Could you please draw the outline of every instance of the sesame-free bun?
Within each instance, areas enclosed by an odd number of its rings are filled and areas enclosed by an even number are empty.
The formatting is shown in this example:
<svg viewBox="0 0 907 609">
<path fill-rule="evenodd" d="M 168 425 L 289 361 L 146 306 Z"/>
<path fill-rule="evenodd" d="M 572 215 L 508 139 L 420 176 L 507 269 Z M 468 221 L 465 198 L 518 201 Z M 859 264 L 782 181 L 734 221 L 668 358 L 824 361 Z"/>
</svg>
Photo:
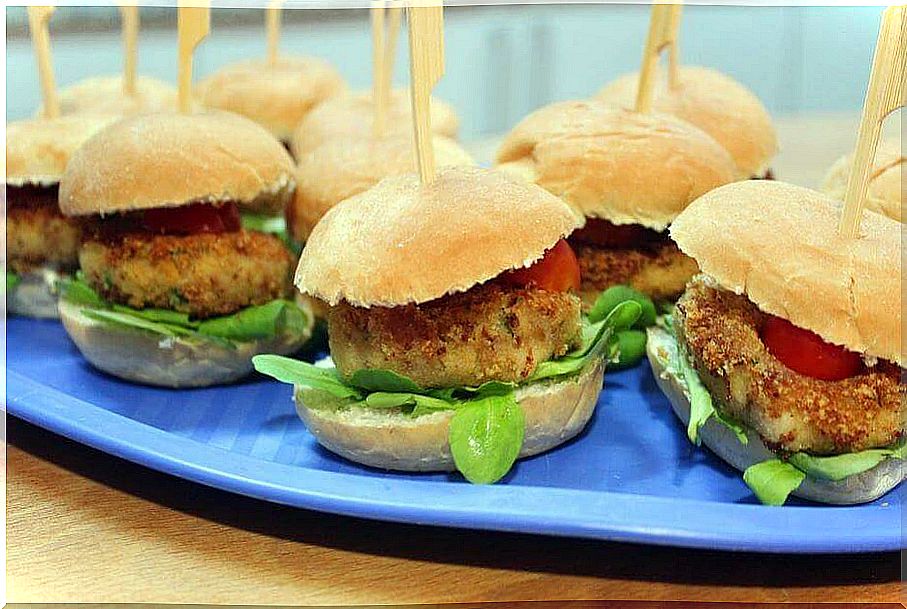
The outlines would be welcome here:
<svg viewBox="0 0 907 609">
<path fill-rule="evenodd" d="M 92 77 L 60 90 L 59 95 L 60 111 L 62 115 L 79 114 L 107 114 L 115 116 L 128 116 L 138 114 L 177 110 L 178 93 L 173 85 L 157 79 L 142 76 L 136 77 L 136 95 L 132 96 L 125 94 L 122 75 L 111 76 Z M 36 112 L 39 117 L 45 116 L 43 106 Z"/>
<path fill-rule="evenodd" d="M 315 57 L 278 56 L 275 66 L 264 59 L 245 60 L 225 66 L 199 83 L 196 90 L 198 100 L 206 107 L 228 111 L 245 116 L 266 128 L 278 139 L 287 141 L 302 118 L 318 104 L 345 91 L 346 86 L 340 74 L 327 62 Z"/>
<path fill-rule="evenodd" d="M 450 450 L 448 435 L 452 411 L 444 411 L 413 418 L 409 415 L 361 408 L 331 410 L 306 407 L 303 391 L 295 391 L 297 411 L 309 430 L 325 448 L 354 462 L 383 469 L 409 471 L 453 471 L 455 466 Z M 526 457 L 541 453 L 560 445 L 574 437 L 583 429 L 594 411 L 602 386 L 604 363 L 600 361 L 573 378 L 555 382 L 541 382 L 518 387 L 515 396 L 525 416 L 525 433 L 519 457 Z"/>
<path fill-rule="evenodd" d="M 310 311 L 306 312 L 309 325 L 302 333 L 286 333 L 270 339 L 237 342 L 230 346 L 211 340 L 193 340 L 182 337 L 166 337 L 139 329 L 99 321 L 85 315 L 80 306 L 61 298 L 58 305 L 61 320 L 67 333 L 85 358 L 97 369 L 123 379 L 148 385 L 174 388 L 189 387 L 202 387 L 230 383 L 249 375 L 253 368 L 251 361 L 253 356 L 264 353 L 287 355 L 297 352 L 311 336 L 314 318 Z"/>
<path fill-rule="evenodd" d="M 497 154 L 498 168 L 517 177 L 538 185 L 561 198 L 585 216 L 604 219 L 616 224 L 638 224 L 661 232 L 696 197 L 720 185 L 733 181 L 736 174 L 735 166 L 727 151 L 703 131 L 674 117 L 662 114 L 641 114 L 617 108 L 599 101 L 565 101 L 544 107 L 527 116 L 506 137 Z"/>
<path fill-rule="evenodd" d="M 902 221 L 902 203 L 905 193 L 902 175 L 905 158 L 899 141 L 890 140 L 879 143 L 871 171 L 867 194 L 864 204 L 866 208 L 898 221 Z M 830 169 L 822 185 L 822 191 L 839 201 L 844 199 L 854 154 L 849 154 L 837 160 Z"/>
<path fill-rule="evenodd" d="M 816 333 L 826 341 L 868 356 L 903 364 L 901 348 L 901 224 L 876 213 L 864 213 L 858 239 L 843 238 L 837 231 L 842 204 L 815 191 L 781 182 L 754 180 L 723 186 L 694 201 L 671 225 L 671 235 L 683 252 L 695 259 L 702 271 L 728 290 L 745 295 L 761 310 Z"/>
<path fill-rule="evenodd" d="M 777 135 L 770 116 L 760 100 L 742 84 L 719 71 L 699 66 L 680 66 L 678 70 L 678 82 L 675 89 L 668 86 L 665 69 L 657 71 L 652 106 L 653 110 L 675 116 L 695 125 L 710 135 L 730 152 L 738 168 L 738 178 L 745 179 L 764 174 L 778 149 Z M 597 95 L 597 99 L 629 109 L 634 108 L 638 87 L 638 72 L 623 76 L 604 87 Z"/>
<path fill-rule="evenodd" d="M 903 481 L 907 470 L 900 459 L 888 458 L 873 468 L 838 481 L 823 480 L 807 477 L 792 494 L 798 497 L 827 504 L 848 505 L 871 502 L 887 493 Z M 647 330 L 647 353 L 657 385 L 668 398 L 675 414 L 686 426 L 689 421 L 691 408 L 689 390 L 685 382 L 670 363 L 672 357 L 686 357 L 678 352 L 676 340 L 664 329 L 654 326 Z M 712 416 L 700 430 L 700 438 L 707 447 L 720 458 L 740 471 L 745 471 L 748 467 L 778 457 L 767 448 L 758 434 L 754 430 L 746 428 L 747 443 L 742 443 L 728 427 Z"/>
<path fill-rule="evenodd" d="M 497 171 L 472 167 L 440 167 L 433 182 L 422 185 L 417 173 L 386 178 L 372 188 L 333 207 L 314 228 L 300 258 L 294 282 L 299 290 L 335 306 L 342 299 L 355 306 L 397 306 L 428 301 L 453 293 L 465 291 L 510 269 L 528 266 L 583 222 L 565 203 L 536 186 L 519 182 Z"/>
<path fill-rule="evenodd" d="M 291 148 L 297 158 L 330 140 L 346 136 L 365 138 L 373 134 L 374 106 L 370 92 L 364 93 L 360 92 L 334 98 L 320 105 L 311 112 L 298 124 L 291 141 Z M 392 90 L 386 118 L 386 134 L 412 134 L 413 124 L 409 91 L 404 89 Z M 434 134 L 456 139 L 459 123 L 456 113 L 450 105 L 433 97 L 431 103 L 431 129 Z"/>
<path fill-rule="evenodd" d="M 65 215 L 75 216 L 180 206 L 197 202 L 236 202 L 244 209 L 266 213 L 280 213 L 291 196 L 295 184 L 292 159 L 280 143 L 256 123 L 232 113 L 213 111 L 199 114 L 158 113 L 127 118 L 111 125 L 88 140 L 71 158 L 60 187 L 60 208 Z"/>
<path fill-rule="evenodd" d="M 304 242 L 323 215 L 337 203 L 371 188 L 385 177 L 418 171 L 412 134 L 399 134 L 377 139 L 373 137 L 345 137 L 333 140 L 304 155 L 298 160 L 295 195 L 287 210 L 288 223 L 294 237 L 299 242 Z M 476 165 L 469 154 L 456 142 L 441 136 L 434 136 L 433 141 L 436 166 Z"/>
<path fill-rule="evenodd" d="M 6 126 L 6 172 L 5 181 L 8 186 L 20 186 L 29 185 L 52 186 L 60 182 L 70 159 L 76 150 L 88 139 L 114 120 L 111 116 L 79 115 L 48 119 L 30 119 L 11 122 Z"/>
</svg>

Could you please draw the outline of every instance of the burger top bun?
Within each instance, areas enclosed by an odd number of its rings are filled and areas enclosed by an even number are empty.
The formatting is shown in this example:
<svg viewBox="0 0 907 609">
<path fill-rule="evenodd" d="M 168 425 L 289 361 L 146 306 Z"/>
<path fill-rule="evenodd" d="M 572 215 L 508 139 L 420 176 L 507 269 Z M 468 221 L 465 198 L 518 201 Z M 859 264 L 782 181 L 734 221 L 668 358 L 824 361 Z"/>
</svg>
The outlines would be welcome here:
<svg viewBox="0 0 907 609">
<path fill-rule="evenodd" d="M 902 221 L 902 203 L 905 193 L 902 175 L 905 158 L 899 141 L 890 140 L 879 143 L 871 172 L 865 204 L 866 208 L 898 221 Z M 837 160 L 826 175 L 822 188 L 823 191 L 833 198 L 843 200 L 849 178 L 853 154 L 849 154 Z"/>
<path fill-rule="evenodd" d="M 232 113 L 213 111 L 201 114 L 160 113 L 131 117 L 112 124 L 88 140 L 72 157 L 61 182 L 60 207 L 64 214 L 75 216 L 181 206 L 199 202 L 235 202 L 247 210 L 266 213 L 281 213 L 295 186 L 292 159 L 280 143 L 256 123 Z"/>
<path fill-rule="evenodd" d="M 83 115 L 73 115 L 50 119 L 32 119 L 16 121 L 7 124 L 6 139 L 6 185 L 15 187 L 27 185 L 52 186 L 58 184 L 62 178 L 68 162 L 76 150 L 89 138 L 115 119 L 109 116 Z"/>
<path fill-rule="evenodd" d="M 267 129 L 277 138 L 284 141 L 289 140 L 295 127 L 305 115 L 320 103 L 345 91 L 346 86 L 341 76 L 328 62 L 313 57 L 279 56 L 275 65 L 271 65 L 264 59 L 247 60 L 225 66 L 199 83 L 196 96 L 204 106 L 236 113 L 255 121 Z"/>
<path fill-rule="evenodd" d="M 511 269 L 528 266 L 583 222 L 565 203 L 540 188 L 513 180 L 497 171 L 471 167 L 440 167 L 434 181 L 424 186 L 416 173 L 387 178 L 372 188 L 333 207 L 314 228 L 301 257 L 294 282 L 301 291 L 334 305 L 343 299 L 355 306 L 399 306 L 411 303 L 421 303 L 466 290 Z"/>
<path fill-rule="evenodd" d="M 351 137 L 366 138 L 372 134 L 374 118 L 374 106 L 370 92 L 342 96 L 325 102 L 308 114 L 298 125 L 293 135 L 291 145 L 294 155 L 298 158 L 330 140 L 347 136 Z M 386 134 L 411 134 L 413 126 L 409 90 L 398 89 L 391 92 L 386 123 Z M 456 140 L 459 123 L 456 113 L 450 105 L 436 98 L 432 98 L 431 109 L 431 125 L 433 133 Z"/>
<path fill-rule="evenodd" d="M 145 113 L 177 110 L 178 94 L 174 86 L 158 79 L 142 76 L 136 77 L 136 96 L 130 96 L 125 93 L 122 75 L 87 78 L 61 90 L 58 95 L 61 115 L 78 114 L 108 114 L 116 116 L 127 116 Z M 43 106 L 38 109 L 37 117 L 45 116 Z"/>
<path fill-rule="evenodd" d="M 755 180 L 735 183 L 717 189 L 697 199 L 671 225 L 671 235 L 683 252 L 696 260 L 703 272 L 731 291 L 745 295 L 760 309 L 820 335 L 824 340 L 862 354 L 903 365 L 901 346 L 901 289 L 900 284 L 901 224 L 876 213 L 864 213 L 858 239 L 843 238 L 837 231 L 842 203 L 812 190 L 780 182 Z"/>
<path fill-rule="evenodd" d="M 294 198 L 287 209 L 288 224 L 295 239 L 300 242 L 305 242 L 315 225 L 328 210 L 338 203 L 370 188 L 386 177 L 418 171 L 413 136 L 400 134 L 377 139 L 372 137 L 360 138 L 345 137 L 328 142 L 299 159 L 296 178 L 297 186 Z M 433 139 L 436 166 L 459 165 L 475 165 L 474 160 L 456 141 L 436 135 Z"/>
<path fill-rule="evenodd" d="M 680 119 L 663 114 L 642 114 L 618 108 L 599 101 L 566 101 L 543 107 L 523 119 L 506 137 L 497 154 L 499 169 L 538 185 L 561 198 L 585 216 L 604 219 L 616 224 L 638 224 L 662 232 L 684 208 L 699 195 L 735 179 L 737 169 L 727 151 L 706 133 Z"/>
<path fill-rule="evenodd" d="M 698 66 L 679 66 L 677 88 L 668 87 L 665 69 L 657 73 L 652 109 L 673 115 L 695 125 L 710 135 L 730 152 L 737 166 L 738 179 L 763 176 L 778 148 L 777 135 L 770 116 L 758 98 L 739 82 L 718 71 Z M 626 108 L 634 108 L 638 85 L 638 72 L 623 76 L 604 87 L 597 95 L 598 99 Z"/>
</svg>

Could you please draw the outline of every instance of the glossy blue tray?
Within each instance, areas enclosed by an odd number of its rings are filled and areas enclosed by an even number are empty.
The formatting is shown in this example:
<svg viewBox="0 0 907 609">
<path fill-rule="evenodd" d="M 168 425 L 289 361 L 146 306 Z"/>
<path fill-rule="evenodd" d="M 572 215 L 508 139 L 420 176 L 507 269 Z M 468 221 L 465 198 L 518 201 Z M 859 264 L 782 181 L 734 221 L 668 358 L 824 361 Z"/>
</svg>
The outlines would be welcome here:
<svg viewBox="0 0 907 609">
<path fill-rule="evenodd" d="M 389 473 L 351 464 L 320 448 L 294 413 L 290 387 L 258 377 L 240 385 L 202 390 L 163 390 L 125 383 L 96 371 L 82 359 L 57 322 L 12 319 L 8 320 L 7 405 L 10 414 L 103 451 L 196 482 L 269 501 L 333 513 L 403 522 L 727 550 L 794 553 L 863 552 L 900 549 L 904 544 L 901 489 L 871 504 L 857 507 L 828 507 L 794 501 L 783 509 L 759 506 L 737 473 L 704 450 L 693 449 L 646 367 L 608 375 L 596 414 L 584 434 L 556 451 L 520 462 L 500 485 L 471 486 L 456 475 Z"/>
</svg>

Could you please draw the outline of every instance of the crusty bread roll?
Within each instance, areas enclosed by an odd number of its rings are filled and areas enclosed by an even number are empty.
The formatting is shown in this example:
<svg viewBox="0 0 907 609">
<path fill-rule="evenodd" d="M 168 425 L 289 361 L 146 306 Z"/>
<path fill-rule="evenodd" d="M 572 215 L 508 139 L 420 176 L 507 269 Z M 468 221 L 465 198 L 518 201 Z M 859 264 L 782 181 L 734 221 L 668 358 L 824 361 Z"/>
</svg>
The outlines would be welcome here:
<svg viewBox="0 0 907 609">
<path fill-rule="evenodd" d="M 906 159 L 899 141 L 888 140 L 879 142 L 870 176 L 866 198 L 864 204 L 866 208 L 898 221 L 902 221 L 902 205 L 905 195 L 903 176 L 903 167 Z M 822 191 L 837 200 L 844 200 L 854 154 L 850 154 L 842 157 L 833 164 L 826 176 L 822 185 Z"/>
<path fill-rule="evenodd" d="M 187 115 L 172 113 L 149 114 L 123 119 L 95 134 L 71 158 L 60 186 L 60 207 L 64 214 L 74 216 L 179 206 L 197 202 L 237 202 L 243 209 L 266 213 L 281 213 L 295 188 L 292 159 L 282 145 L 264 129 L 248 119 L 226 112 L 212 111 L 207 113 Z"/>
<path fill-rule="evenodd" d="M 358 92 L 353 94 L 337 97 L 322 104 L 309 113 L 297 126 L 291 141 L 291 148 L 297 158 L 332 139 L 347 136 L 361 138 L 365 138 L 373 134 L 374 106 L 371 93 Z M 386 127 L 386 134 L 412 135 L 413 123 L 409 90 L 398 89 L 392 91 L 387 112 Z M 431 126 L 433 133 L 456 140 L 459 123 L 456 113 L 450 105 L 436 98 L 432 98 L 431 109 Z"/>
<path fill-rule="evenodd" d="M 340 74 L 327 62 L 318 58 L 281 55 L 277 58 L 276 65 L 271 65 L 266 59 L 253 59 L 230 64 L 220 69 L 200 82 L 196 89 L 198 101 L 206 107 L 232 112 L 246 117 L 263 126 L 279 140 L 289 141 L 294 129 L 309 111 L 322 102 L 345 91 L 346 86 Z"/>
<path fill-rule="evenodd" d="M 903 365 L 901 334 L 901 224 L 875 213 L 863 213 L 859 239 L 842 238 L 837 230 L 842 204 L 815 191 L 781 182 L 752 180 L 723 186 L 697 199 L 671 225 L 671 235 L 683 252 L 696 260 L 703 272 L 715 279 L 724 288 L 747 296 L 758 308 L 818 334 L 826 341 L 871 357 L 877 357 Z"/>
<path fill-rule="evenodd" d="M 296 391 L 297 411 L 309 430 L 325 448 L 355 462 L 379 468 L 408 471 L 452 471 L 456 468 L 449 447 L 448 432 L 453 411 L 445 411 L 413 418 L 408 415 L 363 408 L 329 410 L 306 407 L 302 392 Z M 593 413 L 602 387 L 605 362 L 599 361 L 575 377 L 555 382 L 541 382 L 517 388 L 516 397 L 525 416 L 525 433 L 519 457 L 528 457 L 551 449 L 571 439 L 583 429 Z"/>
<path fill-rule="evenodd" d="M 294 283 L 302 291 L 335 306 L 342 299 L 355 306 L 396 306 L 429 301 L 452 293 L 465 291 L 510 269 L 528 266 L 583 222 L 564 202 L 535 186 L 513 180 L 500 172 L 472 167 L 440 167 L 433 182 L 424 186 L 416 173 L 386 178 L 374 187 L 333 207 L 314 228 L 300 259 Z"/>
<path fill-rule="evenodd" d="M 251 358 L 258 354 L 266 353 L 288 355 L 297 352 L 311 335 L 314 318 L 310 311 L 306 311 L 310 325 L 305 333 L 279 336 L 272 339 L 235 343 L 235 349 L 210 340 L 193 341 L 182 338 L 171 338 L 134 328 L 97 321 L 84 315 L 80 307 L 61 298 L 59 302 L 60 317 L 68 334 L 85 358 L 96 368 L 114 376 L 135 382 L 164 387 L 203 387 L 233 382 L 247 376 L 253 369 Z"/>
<path fill-rule="evenodd" d="M 19 275 L 20 282 L 6 293 L 7 314 L 43 319 L 54 319 L 59 318 L 56 293 L 54 283 L 61 276 L 57 271 L 49 267 L 45 267 Z"/>
<path fill-rule="evenodd" d="M 418 171 L 412 134 L 400 134 L 377 139 L 373 137 L 344 137 L 333 140 L 302 156 L 298 161 L 296 177 L 296 193 L 287 210 L 288 224 L 294 238 L 299 242 L 305 241 L 318 221 L 337 203 L 371 188 L 385 177 Z M 474 161 L 467 152 L 454 141 L 441 136 L 435 136 L 433 141 L 436 165 L 440 167 L 450 165 L 475 165 Z"/>
<path fill-rule="evenodd" d="M 699 66 L 683 65 L 678 68 L 678 83 L 676 89 L 668 86 L 665 69 L 657 72 L 652 106 L 653 110 L 676 116 L 702 129 L 729 151 L 737 166 L 737 175 L 740 180 L 763 175 L 778 149 L 777 135 L 770 116 L 760 100 L 742 84 L 719 71 Z M 596 96 L 600 100 L 629 109 L 634 108 L 638 87 L 638 72 L 623 76 L 605 86 Z"/>
<path fill-rule="evenodd" d="M 902 460 L 889 458 L 883 461 L 874 468 L 839 481 L 820 480 L 807 477 L 793 495 L 814 501 L 831 504 L 846 505 L 871 502 L 887 493 L 903 481 L 907 475 L 907 467 Z M 647 330 L 647 354 L 658 386 L 668 398 L 676 415 L 684 424 L 688 424 L 691 408 L 688 393 L 683 382 L 667 365 L 671 357 L 676 357 L 676 342 L 666 331 L 658 327 L 652 327 Z M 752 465 L 777 457 L 767 449 L 758 434 L 747 428 L 747 443 L 743 444 L 732 431 L 712 417 L 700 430 L 700 439 L 715 455 L 742 472 Z"/>
<path fill-rule="evenodd" d="M 696 197 L 720 185 L 733 181 L 737 172 L 733 161 L 726 150 L 704 132 L 676 118 L 661 114 L 642 114 L 620 109 L 598 101 L 565 101 L 546 106 L 523 119 L 506 137 L 497 154 L 498 169 L 538 185 L 561 198 L 585 216 L 605 219 L 615 224 L 638 224 L 661 232 Z"/>
<path fill-rule="evenodd" d="M 20 186 L 29 185 L 52 186 L 61 181 L 68 162 L 74 153 L 85 141 L 115 120 L 115 116 L 83 115 L 65 116 L 53 119 L 30 119 L 11 122 L 6 126 L 6 172 L 5 181 L 8 186 Z"/>
<path fill-rule="evenodd" d="M 120 117 L 146 113 L 177 110 L 178 98 L 177 89 L 172 85 L 160 80 L 144 76 L 136 76 L 136 95 L 132 96 L 125 93 L 122 75 L 113 75 L 88 78 L 58 91 L 61 115 L 80 114 L 102 114 Z M 38 111 L 36 117 L 44 117 L 43 105 Z"/>
</svg>

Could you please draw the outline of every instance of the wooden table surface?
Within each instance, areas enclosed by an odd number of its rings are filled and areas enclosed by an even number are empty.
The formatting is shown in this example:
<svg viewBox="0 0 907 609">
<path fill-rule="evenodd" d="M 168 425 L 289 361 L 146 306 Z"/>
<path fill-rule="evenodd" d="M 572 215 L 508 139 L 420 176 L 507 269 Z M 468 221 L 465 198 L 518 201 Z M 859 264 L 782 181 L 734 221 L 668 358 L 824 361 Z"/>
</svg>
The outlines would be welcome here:
<svg viewBox="0 0 907 609">
<path fill-rule="evenodd" d="M 11 418 L 8 423 L 7 506 L 7 589 L 9 602 L 141 602 L 318 605 L 467 602 L 487 600 L 566 599 L 895 602 L 902 598 L 900 562 L 898 553 L 857 556 L 771 556 L 683 550 L 577 540 L 387 524 L 281 507 L 213 490 L 148 470 L 84 447 Z M 780 164 L 780 173 L 805 184 L 819 180 L 824 166 L 850 144 L 846 129 L 854 120 L 837 118 L 787 122 L 781 134 L 787 153 L 811 162 Z"/>
</svg>

